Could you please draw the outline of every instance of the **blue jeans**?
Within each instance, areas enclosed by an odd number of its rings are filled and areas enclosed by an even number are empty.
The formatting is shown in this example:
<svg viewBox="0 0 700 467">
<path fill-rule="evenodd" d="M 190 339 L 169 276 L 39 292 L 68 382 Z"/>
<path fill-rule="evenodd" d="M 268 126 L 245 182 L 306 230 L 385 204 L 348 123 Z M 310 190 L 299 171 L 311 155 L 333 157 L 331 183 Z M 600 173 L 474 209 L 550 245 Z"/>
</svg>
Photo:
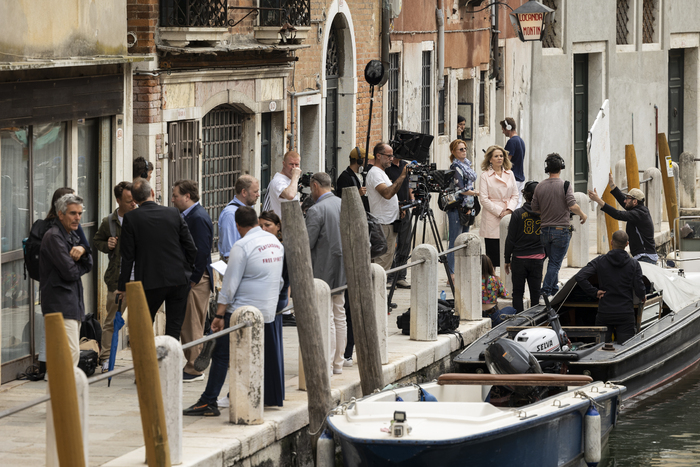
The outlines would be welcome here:
<svg viewBox="0 0 700 467">
<path fill-rule="evenodd" d="M 448 249 L 453 248 L 457 237 L 461 234 L 469 231 L 469 226 L 465 226 L 461 225 L 459 215 L 458 209 L 452 209 L 447 211 L 448 219 L 449 236 Z M 451 274 L 454 273 L 454 253 L 449 253 L 447 256 L 449 269 Z"/>
<path fill-rule="evenodd" d="M 501 309 L 496 306 L 496 310 L 492 311 L 490 314 L 486 311 L 482 312 L 482 318 L 490 317 L 492 324 L 492 328 L 504 321 L 504 317 L 508 315 L 512 315 L 517 314 L 517 310 L 513 307 L 505 307 Z"/>
<path fill-rule="evenodd" d="M 205 390 L 200 397 L 200 401 L 210 404 L 216 403 L 219 395 L 225 383 L 228 369 L 230 356 L 229 352 L 230 334 L 226 334 L 216 339 L 216 344 L 212 353 L 210 372 Z M 224 328 L 229 328 L 232 313 L 225 313 L 224 322 Z"/>
<path fill-rule="evenodd" d="M 549 295 L 554 295 L 558 290 L 558 274 L 563 260 L 567 253 L 571 236 L 571 233 L 568 227 L 543 227 L 541 230 L 540 239 L 548 259 L 548 265 L 543 284 L 541 288 L 540 292 Z"/>
</svg>

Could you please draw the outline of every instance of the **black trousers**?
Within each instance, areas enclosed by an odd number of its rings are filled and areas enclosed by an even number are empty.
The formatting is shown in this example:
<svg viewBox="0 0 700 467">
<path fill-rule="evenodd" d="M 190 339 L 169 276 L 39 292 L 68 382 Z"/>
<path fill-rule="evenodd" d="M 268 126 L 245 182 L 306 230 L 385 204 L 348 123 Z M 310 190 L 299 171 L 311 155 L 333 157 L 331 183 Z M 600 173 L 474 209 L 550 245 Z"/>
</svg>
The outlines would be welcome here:
<svg viewBox="0 0 700 467">
<path fill-rule="evenodd" d="M 530 293 L 531 305 L 538 304 L 542 276 L 544 259 L 523 259 L 512 256 L 511 263 L 511 270 L 513 286 L 512 294 L 513 298 L 512 300 L 513 306 L 518 312 L 524 311 L 523 299 L 526 280 Z"/>
<path fill-rule="evenodd" d="M 489 258 L 495 268 L 500 266 L 499 239 L 485 238 L 485 253 Z"/>
<path fill-rule="evenodd" d="M 400 226 L 397 235 L 397 244 L 392 267 L 393 268 L 406 264 L 411 252 L 411 240 L 412 218 L 410 210 L 407 210 L 405 215 L 400 221 Z M 407 270 L 403 269 L 397 273 L 398 275 L 398 280 L 406 280 Z M 394 278 L 390 274 L 386 281 L 390 281 Z"/>
<path fill-rule="evenodd" d="M 153 322 L 157 312 L 161 305 L 165 302 L 165 309 L 166 319 L 165 334 L 179 340 L 182 326 L 184 322 L 187 304 L 187 300 L 190 289 L 189 285 L 183 284 L 184 285 L 149 289 L 145 290 L 145 294 L 152 320 Z"/>
<path fill-rule="evenodd" d="M 350 307 L 349 303 L 349 299 L 348 290 L 346 289 L 344 293 L 345 299 L 345 305 L 344 305 L 347 324 L 347 340 L 346 347 L 344 353 L 344 358 L 348 359 L 352 358 L 352 356 L 354 349 L 354 337 L 352 323 L 352 316 Z"/>
<path fill-rule="evenodd" d="M 625 342 L 634 336 L 636 331 L 636 326 L 635 317 L 632 311 L 628 313 L 622 314 L 605 314 L 598 313 L 596 316 L 595 326 L 607 326 L 608 329 L 605 336 L 605 342 L 612 342 L 612 334 L 615 333 L 615 341 L 620 344 Z"/>
</svg>

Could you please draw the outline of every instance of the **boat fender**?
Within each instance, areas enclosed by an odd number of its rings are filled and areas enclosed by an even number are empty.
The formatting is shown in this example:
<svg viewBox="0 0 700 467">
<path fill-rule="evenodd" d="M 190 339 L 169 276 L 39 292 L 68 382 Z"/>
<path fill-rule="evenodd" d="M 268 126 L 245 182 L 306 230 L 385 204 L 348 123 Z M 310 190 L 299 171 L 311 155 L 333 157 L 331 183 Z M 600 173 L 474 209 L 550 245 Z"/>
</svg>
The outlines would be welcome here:
<svg viewBox="0 0 700 467">
<path fill-rule="evenodd" d="M 335 467 L 335 445 L 331 431 L 327 429 L 323 431 L 323 432 L 317 442 L 317 460 L 316 467 Z"/>
<path fill-rule="evenodd" d="M 420 389 L 420 401 L 422 401 L 437 402 L 437 398 L 422 388 L 418 388 Z"/>
<path fill-rule="evenodd" d="M 601 420 L 599 412 L 596 409 L 592 403 L 588 409 L 584 418 L 584 459 L 589 467 L 593 467 L 597 466 L 601 459 Z"/>
<path fill-rule="evenodd" d="M 399 402 L 403 402 L 404 401 L 401 397 L 397 395 L 395 401 Z"/>
</svg>

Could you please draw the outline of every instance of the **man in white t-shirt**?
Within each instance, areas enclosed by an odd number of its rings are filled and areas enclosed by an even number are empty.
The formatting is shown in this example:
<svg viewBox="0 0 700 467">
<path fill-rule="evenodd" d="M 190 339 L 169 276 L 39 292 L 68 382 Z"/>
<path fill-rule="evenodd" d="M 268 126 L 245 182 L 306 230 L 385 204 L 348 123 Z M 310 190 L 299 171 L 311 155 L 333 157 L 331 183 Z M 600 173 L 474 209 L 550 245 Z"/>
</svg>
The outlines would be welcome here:
<svg viewBox="0 0 700 467">
<path fill-rule="evenodd" d="M 289 151 L 284 155 L 283 162 L 283 168 L 281 172 L 276 173 L 267 188 L 267 192 L 265 201 L 263 205 L 263 211 L 271 210 L 282 219 L 281 204 L 282 200 L 299 200 L 298 189 L 298 184 L 301 173 L 300 164 L 300 155 L 295 151 Z"/>
<path fill-rule="evenodd" d="M 367 195 L 369 200 L 370 212 L 379 220 L 386 239 L 388 248 L 386 253 L 372 260 L 387 270 L 391 268 L 395 249 L 396 234 L 392 223 L 400 218 L 399 203 L 397 193 L 407 175 L 407 165 L 402 171 L 398 179 L 393 183 L 387 175 L 384 170 L 391 165 L 394 156 L 392 147 L 385 143 L 380 143 L 375 146 L 373 151 L 375 157 L 374 164 L 367 173 L 366 180 Z"/>
</svg>

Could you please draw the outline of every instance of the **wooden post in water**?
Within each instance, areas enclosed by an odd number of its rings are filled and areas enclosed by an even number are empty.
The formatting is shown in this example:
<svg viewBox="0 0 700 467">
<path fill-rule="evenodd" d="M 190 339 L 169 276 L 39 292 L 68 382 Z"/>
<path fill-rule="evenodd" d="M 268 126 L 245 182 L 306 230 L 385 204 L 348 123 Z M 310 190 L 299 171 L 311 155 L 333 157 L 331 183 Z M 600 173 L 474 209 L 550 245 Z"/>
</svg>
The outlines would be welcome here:
<svg viewBox="0 0 700 467">
<path fill-rule="evenodd" d="M 340 222 L 343 257 L 347 280 L 349 301 L 353 320 L 352 324 L 362 389 L 364 395 L 369 395 L 376 389 L 381 389 L 384 384 L 375 309 L 371 269 L 369 233 L 366 215 L 358 190 L 354 187 L 343 188 Z"/>
<path fill-rule="evenodd" d="M 671 232 L 675 229 L 674 221 L 678 216 L 678 204 L 676 194 L 676 190 L 671 163 L 671 156 L 665 133 L 659 133 L 657 136 L 658 141 L 659 159 L 659 163 L 663 184 L 664 194 L 669 225 Z M 669 170 L 670 168 L 670 176 L 669 177 Z M 678 244 L 676 240 L 676 245 Z"/>
<path fill-rule="evenodd" d="M 51 405 L 59 464 L 63 466 L 82 467 L 86 466 L 77 392 L 72 356 L 69 346 L 64 324 L 63 314 L 59 313 L 49 313 L 45 317 L 47 368 L 50 382 L 49 387 L 51 398 Z"/>
<path fill-rule="evenodd" d="M 130 336 L 141 419 L 145 445 L 147 463 L 149 467 L 171 467 L 171 462 L 157 357 L 153 327 L 148 306 L 141 281 L 126 283 L 127 300 L 129 304 Z"/>
<path fill-rule="evenodd" d="M 627 181 L 628 191 L 633 188 L 640 188 L 640 184 L 638 167 L 638 163 L 635 150 L 634 145 L 625 145 L 625 162 Z"/>
<path fill-rule="evenodd" d="M 320 337 L 323 331 L 316 299 L 316 292 L 311 261 L 309 239 L 301 209 L 298 201 L 281 201 L 282 221 L 285 231 L 284 247 L 289 269 L 289 276 L 292 293 L 301 353 L 308 394 L 309 428 L 311 432 L 318 431 L 333 403 L 331 396 L 329 377 L 330 364 L 326 350 Z"/>
</svg>

